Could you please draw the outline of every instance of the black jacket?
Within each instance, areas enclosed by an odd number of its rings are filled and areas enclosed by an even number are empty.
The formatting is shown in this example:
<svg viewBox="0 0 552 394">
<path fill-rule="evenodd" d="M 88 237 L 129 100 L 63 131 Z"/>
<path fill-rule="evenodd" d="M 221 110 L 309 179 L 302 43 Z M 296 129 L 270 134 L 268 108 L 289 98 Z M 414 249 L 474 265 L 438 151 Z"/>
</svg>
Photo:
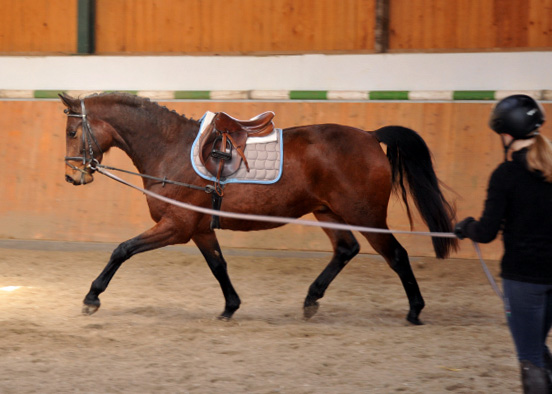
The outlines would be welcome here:
<svg viewBox="0 0 552 394">
<path fill-rule="evenodd" d="M 513 153 L 512 160 L 501 164 L 493 173 L 490 178 L 484 210 L 479 221 L 468 221 L 465 225 L 463 231 L 466 236 L 476 242 L 487 243 L 496 238 L 498 233 L 502 228 L 504 247 L 504 253 L 501 266 L 501 274 L 503 278 L 525 282 L 547 284 L 552 284 L 552 183 L 546 182 L 540 173 L 528 170 L 526 162 L 527 148 Z"/>
</svg>

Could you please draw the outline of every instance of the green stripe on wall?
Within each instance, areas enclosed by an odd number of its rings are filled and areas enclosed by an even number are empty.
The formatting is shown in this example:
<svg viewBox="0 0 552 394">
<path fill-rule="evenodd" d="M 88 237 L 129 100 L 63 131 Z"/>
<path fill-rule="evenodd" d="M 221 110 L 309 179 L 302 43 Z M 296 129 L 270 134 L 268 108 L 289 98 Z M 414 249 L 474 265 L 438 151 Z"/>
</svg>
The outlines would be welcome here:
<svg viewBox="0 0 552 394">
<path fill-rule="evenodd" d="M 125 93 L 133 95 L 137 95 L 138 93 L 138 91 L 136 90 L 105 90 L 107 91 L 103 91 L 103 93 Z"/>
<path fill-rule="evenodd" d="M 289 98 L 293 100 L 326 100 L 327 98 L 327 91 L 295 91 L 291 90 L 289 94 Z"/>
<path fill-rule="evenodd" d="M 58 98 L 58 94 L 64 93 L 64 91 L 58 90 L 35 90 L 33 94 L 34 98 Z"/>
<path fill-rule="evenodd" d="M 453 100 L 493 100 L 495 96 L 495 91 L 453 91 Z"/>
<path fill-rule="evenodd" d="M 368 95 L 370 100 L 407 100 L 409 99 L 408 95 L 409 91 L 370 91 Z"/>
<path fill-rule="evenodd" d="M 210 99 L 210 91 L 175 91 L 174 94 L 174 98 L 177 99 Z"/>
<path fill-rule="evenodd" d="M 95 0 L 78 0 L 78 21 L 77 53 L 81 54 L 93 54 L 95 51 Z"/>
</svg>

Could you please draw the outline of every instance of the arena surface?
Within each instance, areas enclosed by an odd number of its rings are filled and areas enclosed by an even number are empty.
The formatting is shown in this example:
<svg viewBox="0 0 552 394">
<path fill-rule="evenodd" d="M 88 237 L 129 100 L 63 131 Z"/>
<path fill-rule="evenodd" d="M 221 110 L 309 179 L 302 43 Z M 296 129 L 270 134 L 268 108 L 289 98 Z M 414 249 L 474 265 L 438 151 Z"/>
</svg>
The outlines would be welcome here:
<svg viewBox="0 0 552 394">
<path fill-rule="evenodd" d="M 407 300 L 399 280 L 379 256 L 360 255 L 351 262 L 329 288 L 316 316 L 309 321 L 302 319 L 302 303 L 308 287 L 329 260 L 328 253 L 274 252 L 254 250 L 224 250 L 231 277 L 242 300 L 242 306 L 231 322 L 216 319 L 223 308 L 222 293 L 202 257 L 192 248 L 168 248 L 135 256 L 122 266 L 106 292 L 101 296 L 102 306 L 94 316 L 81 316 L 81 302 L 92 281 L 104 267 L 110 255 L 112 245 L 92 244 L 31 243 L 9 241 L 0 243 L 0 393 L 11 393 L 417 393 L 520 393 L 519 372 L 513 346 L 502 311 L 501 301 L 493 292 L 477 260 L 412 258 L 412 264 L 427 305 L 421 316 L 425 326 L 411 326 L 405 320 Z M 498 262 L 488 262 L 493 275 L 498 276 Z"/>
</svg>

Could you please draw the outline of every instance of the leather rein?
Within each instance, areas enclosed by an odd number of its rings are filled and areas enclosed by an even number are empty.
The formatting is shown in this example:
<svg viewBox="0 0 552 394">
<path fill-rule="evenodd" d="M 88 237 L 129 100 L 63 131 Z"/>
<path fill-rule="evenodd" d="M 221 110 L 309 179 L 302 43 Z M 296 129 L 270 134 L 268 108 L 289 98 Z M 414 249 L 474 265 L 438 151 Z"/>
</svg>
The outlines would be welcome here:
<svg viewBox="0 0 552 394">
<path fill-rule="evenodd" d="M 170 180 L 165 177 L 162 178 L 121 169 L 103 165 L 94 157 L 94 149 L 93 145 L 95 145 L 102 156 L 104 153 L 92 131 L 87 115 L 84 100 L 81 98 L 81 114 L 71 113 L 69 109 L 65 109 L 64 112 L 68 117 L 76 117 L 82 119 L 82 148 L 83 156 L 64 156 L 65 163 L 72 169 L 81 173 L 81 180 L 87 172 L 85 170 L 90 169 L 92 174 L 96 171 L 103 174 L 102 169 L 114 170 L 152 180 L 159 181 L 162 185 L 169 184 L 186 187 L 197 190 L 201 190 L 207 193 L 211 193 L 215 191 L 215 187 L 211 185 L 207 185 L 203 187 L 186 183 Z M 82 162 L 84 168 L 80 168 L 71 163 L 73 161 Z"/>
</svg>

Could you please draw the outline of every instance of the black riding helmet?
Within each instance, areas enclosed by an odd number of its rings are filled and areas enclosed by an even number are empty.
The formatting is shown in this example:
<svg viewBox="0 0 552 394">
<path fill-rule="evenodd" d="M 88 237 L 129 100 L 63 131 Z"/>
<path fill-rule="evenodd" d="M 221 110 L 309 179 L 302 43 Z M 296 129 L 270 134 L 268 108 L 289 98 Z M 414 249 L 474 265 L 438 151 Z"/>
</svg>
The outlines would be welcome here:
<svg viewBox="0 0 552 394">
<path fill-rule="evenodd" d="M 528 139 L 538 135 L 538 128 L 544 123 L 545 119 L 544 111 L 540 104 L 529 96 L 521 94 L 515 94 L 507 97 L 498 102 L 493 109 L 489 122 L 490 128 L 499 134 L 509 134 L 515 139 Z"/>
</svg>

